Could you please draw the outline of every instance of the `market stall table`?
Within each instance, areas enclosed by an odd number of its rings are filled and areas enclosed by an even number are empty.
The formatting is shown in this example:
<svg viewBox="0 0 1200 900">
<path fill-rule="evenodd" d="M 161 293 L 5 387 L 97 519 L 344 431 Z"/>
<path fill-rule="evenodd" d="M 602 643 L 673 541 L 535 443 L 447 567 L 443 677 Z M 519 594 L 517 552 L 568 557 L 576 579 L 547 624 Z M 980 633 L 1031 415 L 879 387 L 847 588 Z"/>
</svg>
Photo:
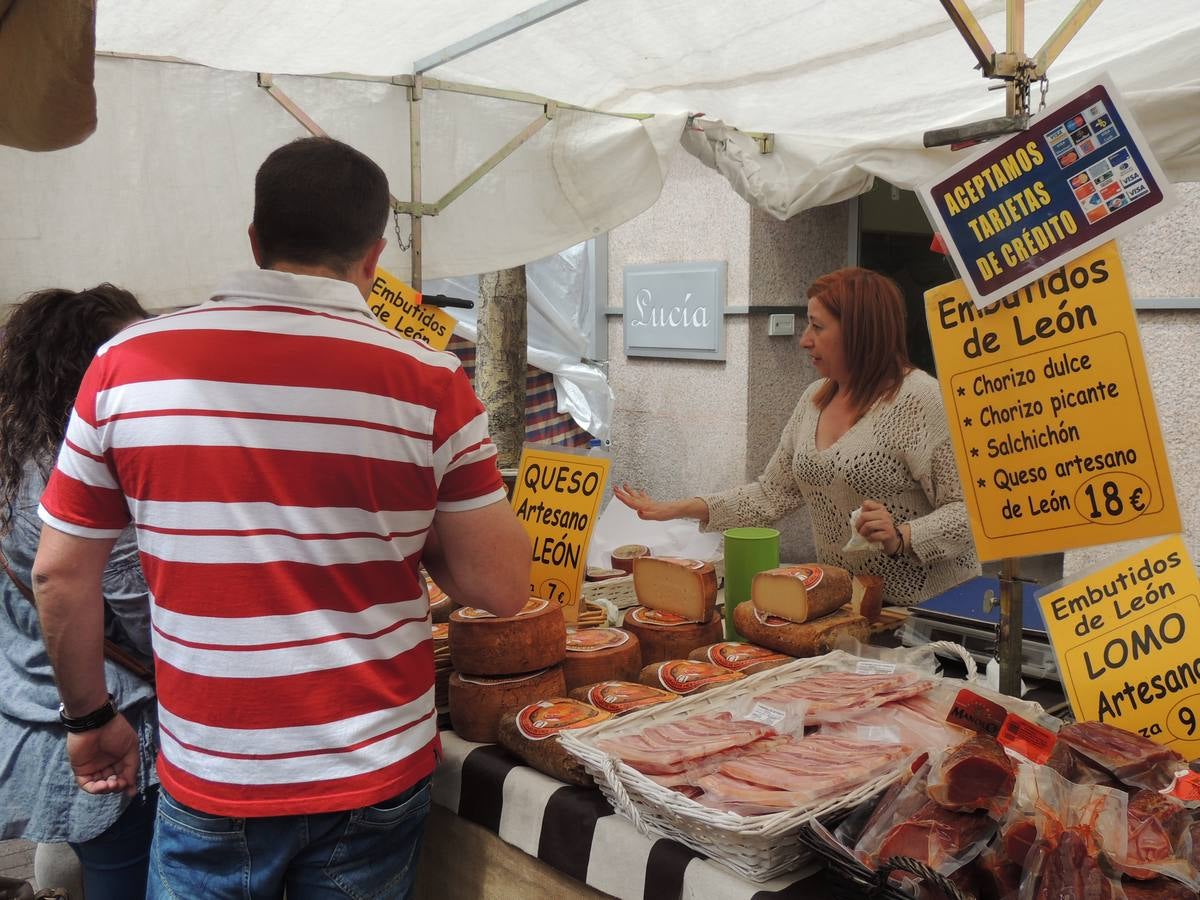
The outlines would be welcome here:
<svg viewBox="0 0 1200 900">
<path fill-rule="evenodd" d="M 614 896 L 626 900 L 766 900 L 773 897 L 783 900 L 828 896 L 828 885 L 815 865 L 760 884 L 745 879 L 671 839 L 642 836 L 628 820 L 615 814 L 598 789 L 568 786 L 521 764 L 499 746 L 466 742 L 449 730 L 442 732 L 444 754 L 434 778 L 433 805 L 417 883 L 417 900 L 468 898 L 549 898 Z"/>
</svg>

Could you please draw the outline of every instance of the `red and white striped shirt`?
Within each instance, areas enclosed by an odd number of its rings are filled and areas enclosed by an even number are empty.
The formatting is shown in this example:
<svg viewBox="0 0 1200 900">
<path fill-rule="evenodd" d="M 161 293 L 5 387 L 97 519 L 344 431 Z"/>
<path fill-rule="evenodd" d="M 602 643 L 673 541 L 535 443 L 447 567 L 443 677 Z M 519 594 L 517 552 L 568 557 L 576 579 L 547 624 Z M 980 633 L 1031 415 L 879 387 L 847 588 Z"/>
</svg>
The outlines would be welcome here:
<svg viewBox="0 0 1200 900">
<path fill-rule="evenodd" d="M 454 356 L 402 338 L 377 323 L 356 288 L 345 282 L 266 270 L 238 274 L 206 304 L 134 325 L 102 347 L 84 378 L 58 462 L 42 501 L 42 520 L 65 532 L 86 537 L 114 537 L 132 517 L 150 590 L 161 729 L 160 779 L 176 799 L 212 814 L 242 817 L 316 813 L 357 808 L 391 797 L 432 772 L 439 747 L 433 698 L 433 659 L 427 597 L 416 569 L 435 511 L 475 509 L 504 498 L 483 408 Z"/>
</svg>

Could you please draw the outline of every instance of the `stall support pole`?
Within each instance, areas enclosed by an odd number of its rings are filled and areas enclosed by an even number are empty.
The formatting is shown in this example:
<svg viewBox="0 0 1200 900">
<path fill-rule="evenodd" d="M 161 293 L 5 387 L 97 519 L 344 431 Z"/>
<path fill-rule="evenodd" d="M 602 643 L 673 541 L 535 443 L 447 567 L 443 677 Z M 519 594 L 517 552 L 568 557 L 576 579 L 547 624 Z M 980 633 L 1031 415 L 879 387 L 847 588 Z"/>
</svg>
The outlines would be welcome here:
<svg viewBox="0 0 1200 900">
<path fill-rule="evenodd" d="M 1015 558 L 1006 558 L 1001 561 L 1000 583 L 1000 616 L 997 654 L 1000 665 L 1000 691 L 1011 696 L 1020 696 L 1023 655 L 1023 599 L 1021 581 L 1019 574 L 1019 560 Z"/>
<path fill-rule="evenodd" d="M 409 90 L 410 136 L 410 182 L 411 260 L 411 285 L 420 292 L 422 285 L 422 210 L 421 127 L 420 101 L 422 97 L 423 79 L 421 75 L 416 75 Z"/>
</svg>

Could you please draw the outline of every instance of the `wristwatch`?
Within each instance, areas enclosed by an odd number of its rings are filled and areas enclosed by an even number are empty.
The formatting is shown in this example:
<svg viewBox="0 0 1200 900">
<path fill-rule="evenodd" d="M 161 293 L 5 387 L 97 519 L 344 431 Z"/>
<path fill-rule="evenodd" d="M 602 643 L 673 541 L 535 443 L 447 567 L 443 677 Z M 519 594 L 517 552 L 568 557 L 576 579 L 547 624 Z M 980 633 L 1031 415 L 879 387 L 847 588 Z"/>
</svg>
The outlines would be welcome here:
<svg viewBox="0 0 1200 900">
<path fill-rule="evenodd" d="M 71 717 L 66 713 L 64 704 L 60 703 L 59 710 L 59 717 L 62 724 L 69 733 L 80 733 L 97 729 L 105 725 L 117 716 L 118 711 L 112 694 L 108 694 L 107 702 L 97 709 L 83 716 Z"/>
</svg>

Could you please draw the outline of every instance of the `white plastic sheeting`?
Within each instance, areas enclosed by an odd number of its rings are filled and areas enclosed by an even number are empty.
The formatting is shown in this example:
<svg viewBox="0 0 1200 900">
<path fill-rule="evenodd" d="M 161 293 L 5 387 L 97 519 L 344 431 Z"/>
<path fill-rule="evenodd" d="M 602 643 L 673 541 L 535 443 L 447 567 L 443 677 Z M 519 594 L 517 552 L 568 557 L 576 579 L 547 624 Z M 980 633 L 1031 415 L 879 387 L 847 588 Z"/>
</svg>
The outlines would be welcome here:
<svg viewBox="0 0 1200 900">
<path fill-rule="evenodd" d="M 577 425 L 601 440 L 609 440 L 614 397 L 604 372 L 594 364 L 584 361 L 588 340 L 594 329 L 597 298 L 594 289 L 595 256 L 590 243 L 582 243 L 552 256 L 526 264 L 528 303 L 527 338 L 529 363 L 554 375 L 558 412 L 570 414 Z M 479 302 L 479 283 L 477 275 L 433 281 L 425 285 L 426 291 Z M 475 342 L 478 334 L 478 310 L 448 309 L 458 322 L 454 333 Z"/>
</svg>

